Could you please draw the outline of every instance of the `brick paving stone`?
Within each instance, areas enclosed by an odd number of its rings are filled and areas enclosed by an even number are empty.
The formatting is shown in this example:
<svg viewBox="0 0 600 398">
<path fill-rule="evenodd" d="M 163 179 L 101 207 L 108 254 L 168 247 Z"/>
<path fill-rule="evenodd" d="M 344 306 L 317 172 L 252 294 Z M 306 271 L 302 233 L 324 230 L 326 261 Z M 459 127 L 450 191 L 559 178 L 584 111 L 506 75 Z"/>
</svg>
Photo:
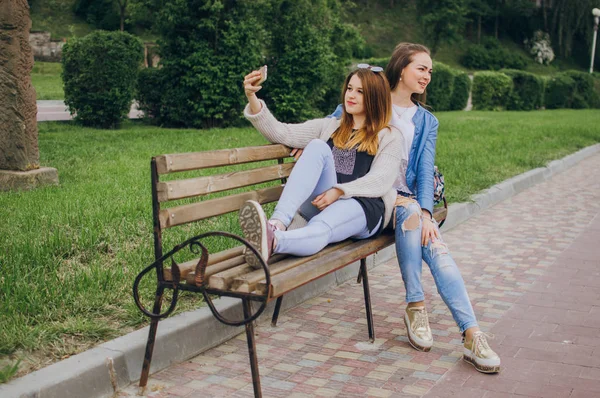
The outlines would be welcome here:
<svg viewBox="0 0 600 398">
<path fill-rule="evenodd" d="M 555 221 L 554 237 L 548 239 L 546 247 L 552 247 L 544 255 L 544 269 L 538 273 L 539 262 L 522 271 L 514 269 L 515 279 L 520 280 L 539 274 L 536 279 L 528 279 L 528 286 L 524 284 L 522 294 L 491 329 L 499 338 L 499 345 L 493 345 L 502 358 L 503 371 L 497 376 L 474 374 L 464 381 L 458 377 L 466 373 L 458 372 L 465 365 L 459 364 L 449 370 L 426 396 L 431 397 L 449 397 L 455 395 L 446 387 L 458 384 L 462 387 L 476 386 L 484 398 L 516 395 L 538 397 L 585 397 L 600 396 L 600 360 L 593 354 L 600 343 L 600 277 L 600 241 L 596 232 L 600 223 L 600 178 L 596 177 L 581 191 L 582 196 L 569 202 L 569 211 L 547 216 Z M 570 179 L 575 184 L 584 180 L 581 166 L 600 167 L 600 156 L 594 156 L 573 169 L 551 179 L 558 186 Z M 522 203 L 521 194 L 495 208 L 514 202 Z M 553 209 L 562 208 L 561 204 L 549 197 Z M 589 210 L 586 218 L 581 215 L 585 201 Z M 506 386 L 511 386 L 512 390 L 501 391 Z M 531 195 L 537 194 L 533 188 Z"/>
<path fill-rule="evenodd" d="M 423 282 L 431 325 L 434 332 L 434 346 L 429 353 L 416 352 L 408 343 L 402 317 L 405 305 L 404 290 L 397 262 L 393 259 L 373 269 L 369 275 L 377 341 L 373 345 L 368 342 L 362 287 L 351 281 L 306 302 L 280 315 L 278 327 L 272 328 L 266 320 L 256 328 L 263 397 L 361 397 L 483 397 L 487 398 L 517 396 L 580 398 L 600 395 L 600 174 L 600 155 L 594 155 L 568 170 L 488 209 L 443 235 L 461 270 L 481 328 L 497 336 L 489 343 L 501 355 L 503 372 L 498 375 L 483 375 L 463 361 L 460 335 L 449 311 L 439 296 L 427 266 L 423 268 Z M 222 345 L 151 376 L 149 386 L 153 396 L 212 396 L 253 397 L 244 333 Z M 133 385 L 120 392 L 121 397 L 135 396 L 138 387 Z"/>
</svg>

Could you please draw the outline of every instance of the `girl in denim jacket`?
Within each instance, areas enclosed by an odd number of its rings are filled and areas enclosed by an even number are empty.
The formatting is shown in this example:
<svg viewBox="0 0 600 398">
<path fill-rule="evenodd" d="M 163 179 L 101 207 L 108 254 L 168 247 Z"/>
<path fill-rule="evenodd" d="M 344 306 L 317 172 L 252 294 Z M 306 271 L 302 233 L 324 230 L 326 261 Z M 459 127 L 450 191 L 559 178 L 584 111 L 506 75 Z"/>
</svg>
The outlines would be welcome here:
<svg viewBox="0 0 600 398">
<path fill-rule="evenodd" d="M 432 63 L 429 50 L 422 45 L 410 43 L 400 43 L 395 49 L 385 72 L 392 90 L 393 114 L 391 124 L 401 130 L 405 140 L 405 148 L 402 156 L 401 171 L 394 185 L 398 193 L 396 204 L 395 229 L 397 255 L 406 291 L 407 306 L 404 317 L 410 344 L 418 350 L 429 351 L 434 343 L 425 306 L 421 277 L 423 260 L 428 264 L 440 295 L 450 310 L 464 338 L 464 359 L 475 366 L 478 371 L 486 373 L 497 373 L 500 368 L 500 358 L 488 345 L 485 334 L 479 329 L 461 274 L 440 234 L 438 226 L 433 217 L 434 177 L 434 163 L 438 121 L 416 98 L 423 94 L 432 77 Z"/>
<path fill-rule="evenodd" d="M 432 216 L 434 204 L 434 164 L 438 125 L 436 117 L 423 107 L 418 99 L 424 94 L 432 76 L 432 62 L 429 49 L 419 44 L 401 43 L 395 48 L 385 72 L 391 87 L 393 108 L 391 124 L 402 132 L 405 144 L 402 151 L 400 171 L 394 186 L 398 193 L 394 218 L 397 255 L 406 291 L 407 306 L 404 316 L 409 342 L 416 350 L 429 351 L 434 343 L 425 306 L 425 299 L 421 281 L 422 261 L 428 263 L 439 293 L 451 312 L 463 336 L 464 342 L 464 359 L 475 366 L 478 371 L 486 373 L 497 373 L 500 369 L 500 357 L 489 347 L 485 334 L 480 330 L 460 272 L 440 234 L 438 226 Z M 341 110 L 339 105 L 331 117 L 339 118 Z"/>
</svg>

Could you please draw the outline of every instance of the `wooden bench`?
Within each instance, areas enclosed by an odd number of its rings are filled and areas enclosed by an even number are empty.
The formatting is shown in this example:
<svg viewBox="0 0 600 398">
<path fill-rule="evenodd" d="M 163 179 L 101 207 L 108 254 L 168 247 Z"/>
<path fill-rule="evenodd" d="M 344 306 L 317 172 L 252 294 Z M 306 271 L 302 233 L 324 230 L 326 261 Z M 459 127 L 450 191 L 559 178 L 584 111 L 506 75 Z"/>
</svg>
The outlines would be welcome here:
<svg viewBox="0 0 600 398">
<path fill-rule="evenodd" d="M 283 161 L 289 157 L 290 149 L 282 145 L 261 146 L 157 156 L 151 160 L 155 262 L 141 272 L 134 282 L 134 298 L 138 306 L 151 320 L 140 384 L 142 390 L 147 384 L 155 337 L 159 320 L 169 315 L 175 309 L 179 291 L 189 291 L 201 293 L 214 316 L 223 323 L 235 326 L 245 325 L 255 397 L 262 396 L 255 345 L 253 321 L 263 312 L 268 302 L 276 300 L 272 321 L 272 326 L 276 324 L 283 297 L 286 293 L 357 261 L 360 261 L 359 278 L 363 285 L 368 331 L 371 342 L 375 339 L 366 262 L 368 256 L 394 243 L 393 232 L 387 231 L 375 238 L 357 241 L 350 240 L 330 245 L 317 254 L 307 257 L 275 255 L 267 265 L 262 262 L 262 269 L 256 270 L 245 263 L 243 254 L 244 246 L 258 254 L 243 238 L 228 232 L 209 232 L 194 236 L 164 254 L 163 231 L 170 228 L 209 219 L 237 211 L 245 201 L 251 199 L 263 204 L 277 201 L 295 163 Z M 244 318 L 237 320 L 228 319 L 218 312 L 212 302 L 211 295 L 227 296 L 241 298 Z M 143 276 L 156 270 L 157 284 L 152 311 L 146 309 L 140 301 L 139 286 Z M 232 248 L 210 254 L 205 241 L 217 237 L 235 240 Z M 174 173 L 212 168 L 205 176 L 160 181 L 160 177 Z M 225 167 L 253 162 L 263 162 L 257 167 L 223 173 Z M 178 263 L 174 258 L 187 249 L 200 257 Z M 169 307 L 161 313 L 164 289 L 172 289 L 172 298 Z M 447 207 L 435 209 L 434 216 L 441 223 L 446 217 Z M 203 199 L 164 208 L 166 204 L 188 198 Z M 259 308 L 252 311 L 251 302 L 259 303 Z M 247 190 L 238 192 L 243 187 Z"/>
</svg>

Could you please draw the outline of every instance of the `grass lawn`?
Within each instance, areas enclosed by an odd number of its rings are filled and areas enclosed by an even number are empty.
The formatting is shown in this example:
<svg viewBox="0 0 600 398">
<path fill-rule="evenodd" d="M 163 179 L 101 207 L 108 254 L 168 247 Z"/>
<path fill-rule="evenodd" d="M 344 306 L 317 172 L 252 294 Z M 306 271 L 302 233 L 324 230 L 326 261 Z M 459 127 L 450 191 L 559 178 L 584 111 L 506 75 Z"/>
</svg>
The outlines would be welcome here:
<svg viewBox="0 0 600 398">
<path fill-rule="evenodd" d="M 262 144 L 267 142 L 252 128 L 197 130 L 164 129 L 146 126 L 138 122 L 127 122 L 121 130 L 97 130 L 78 127 L 72 123 L 45 122 L 39 124 L 39 142 L 42 165 L 57 167 L 61 186 L 43 188 L 30 192 L 0 193 L 0 219 L 8 220 L 0 224 L 0 296 L 2 321 L 0 325 L 0 382 L 46 365 L 143 326 L 146 320 L 132 302 L 131 289 L 134 276 L 153 259 L 149 161 L 153 155 Z M 530 112 L 451 112 L 439 114 L 441 129 L 439 134 L 437 163 L 445 175 L 448 198 L 452 202 L 464 201 L 472 194 L 503 180 L 600 141 L 600 113 L 595 110 L 558 110 Z M 198 233 L 208 230 L 227 230 L 240 233 L 234 215 L 197 226 L 188 226 L 165 233 L 165 247 L 170 247 Z M 199 301 L 184 293 L 178 309 L 189 309 L 200 305 Z M 19 371 L 9 369 L 21 360 Z"/>
<path fill-rule="evenodd" d="M 31 75 L 33 87 L 35 87 L 37 100 L 63 100 L 64 98 L 63 85 L 61 76 L 62 68 L 62 63 L 55 63 L 36 61 Z"/>
</svg>

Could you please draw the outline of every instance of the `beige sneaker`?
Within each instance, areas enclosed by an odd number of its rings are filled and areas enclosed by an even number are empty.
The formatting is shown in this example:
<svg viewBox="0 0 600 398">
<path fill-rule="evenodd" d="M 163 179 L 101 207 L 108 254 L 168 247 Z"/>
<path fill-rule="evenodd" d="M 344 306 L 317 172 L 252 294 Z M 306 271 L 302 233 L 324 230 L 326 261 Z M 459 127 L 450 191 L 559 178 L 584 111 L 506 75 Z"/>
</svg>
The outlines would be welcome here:
<svg viewBox="0 0 600 398">
<path fill-rule="evenodd" d="M 260 204 L 256 201 L 248 200 L 241 207 L 238 215 L 241 228 L 246 240 L 257 249 L 265 263 L 268 263 L 273 251 L 274 235 L 275 226 L 268 222 L 265 214 Z M 250 250 L 244 250 L 244 256 L 248 265 L 255 269 L 261 269 L 262 265 L 259 258 Z"/>
<path fill-rule="evenodd" d="M 408 338 L 411 345 L 417 350 L 426 352 L 430 350 L 433 344 L 433 339 L 428 320 L 428 316 L 425 307 L 415 307 L 409 308 L 407 307 L 405 311 L 404 320 L 407 330 Z"/>
<path fill-rule="evenodd" d="M 500 371 L 500 358 L 490 347 L 487 341 L 487 337 L 493 338 L 492 336 L 480 331 L 474 333 L 473 340 L 470 342 L 465 341 L 463 350 L 464 356 L 463 355 L 464 360 L 472 364 L 479 372 L 486 373 L 496 373 Z"/>
</svg>

